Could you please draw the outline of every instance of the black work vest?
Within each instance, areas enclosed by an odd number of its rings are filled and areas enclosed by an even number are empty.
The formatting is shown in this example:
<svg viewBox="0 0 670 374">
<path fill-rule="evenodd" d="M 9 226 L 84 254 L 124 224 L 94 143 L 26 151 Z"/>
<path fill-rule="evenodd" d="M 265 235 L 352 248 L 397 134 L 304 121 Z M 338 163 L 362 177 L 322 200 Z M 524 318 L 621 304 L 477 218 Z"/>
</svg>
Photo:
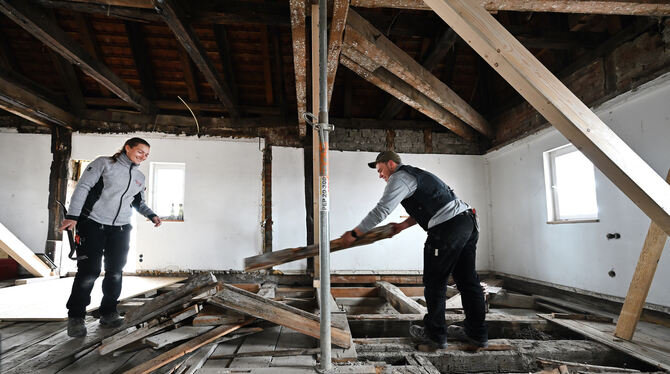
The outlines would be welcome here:
<svg viewBox="0 0 670 374">
<path fill-rule="evenodd" d="M 457 198 L 452 189 L 436 176 L 431 173 L 418 168 L 407 165 L 402 165 L 397 169 L 407 172 L 416 178 L 417 182 L 417 189 L 413 194 L 402 201 L 401 204 L 412 218 L 413 217 L 422 228 L 427 231 L 429 221 L 434 215 L 440 209 Z"/>
</svg>

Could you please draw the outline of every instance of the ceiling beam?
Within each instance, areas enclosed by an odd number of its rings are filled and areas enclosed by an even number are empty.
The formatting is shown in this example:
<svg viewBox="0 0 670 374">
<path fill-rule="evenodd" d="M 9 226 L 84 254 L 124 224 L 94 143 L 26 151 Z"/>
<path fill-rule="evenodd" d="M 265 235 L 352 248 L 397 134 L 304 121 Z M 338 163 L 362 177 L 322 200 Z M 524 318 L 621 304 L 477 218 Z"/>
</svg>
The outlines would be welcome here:
<svg viewBox="0 0 670 374">
<path fill-rule="evenodd" d="M 240 114 L 238 106 L 226 81 L 224 81 L 216 70 L 210 58 L 208 57 L 193 28 L 190 24 L 184 21 L 185 17 L 182 11 L 174 0 L 154 0 L 154 6 L 165 22 L 172 31 L 177 39 L 187 52 L 212 88 L 215 94 L 229 112 L 231 117 L 235 118 L 239 118 Z"/>
<path fill-rule="evenodd" d="M 557 78 L 546 68 L 482 7 L 465 0 L 425 0 L 427 4 L 465 40 L 469 41 L 473 49 L 483 58 L 539 112 L 586 156 L 623 192 L 644 212 L 667 233 L 670 233 L 670 185 L 661 177 L 583 103 Z"/>
<path fill-rule="evenodd" d="M 122 99 L 130 103 L 140 111 L 149 113 L 157 110 L 150 101 L 138 93 L 124 81 L 109 69 L 106 65 L 95 59 L 89 54 L 64 31 L 49 19 L 48 15 L 39 9 L 23 1 L 0 0 L 0 11 L 46 45 L 74 64 L 79 66 L 84 72 L 102 84 Z"/>
<path fill-rule="evenodd" d="M 228 40 L 227 31 L 224 25 L 215 25 L 213 27 L 215 38 L 219 54 L 223 67 L 223 75 L 229 83 L 234 98 L 236 102 L 239 102 L 239 91 L 236 78 L 234 73 L 234 69 L 232 59 L 232 54 L 230 48 L 230 44 Z"/>
<path fill-rule="evenodd" d="M 423 62 L 423 66 L 426 70 L 431 71 L 437 67 L 440 62 L 443 62 L 447 54 L 452 48 L 454 43 L 458 37 L 457 35 L 452 29 L 448 28 L 434 45 L 428 55 Z M 404 107 L 403 103 L 393 98 L 391 98 L 382 110 L 379 117 L 382 119 L 390 119 L 395 117 Z"/>
<path fill-rule="evenodd" d="M 149 99 L 154 100 L 158 98 L 158 94 L 156 90 L 156 84 L 153 72 L 153 68 L 151 64 L 151 60 L 148 53 L 148 47 L 146 43 L 142 23 L 127 21 L 124 23 L 133 59 L 140 81 L 143 93 Z"/>
<path fill-rule="evenodd" d="M 86 108 L 80 83 L 73 66 L 69 61 L 67 61 L 54 51 L 50 50 L 50 56 L 55 68 L 56 69 L 67 96 L 70 107 L 74 113 L 78 115 Z"/>
<path fill-rule="evenodd" d="M 182 45 L 178 43 L 177 47 L 177 51 L 180 62 L 189 100 L 193 103 L 199 102 L 199 95 L 198 91 L 197 78 L 193 68 L 193 64 L 192 60 Z"/>
<path fill-rule="evenodd" d="M 77 124 L 78 120 L 71 114 L 39 96 L 21 85 L 5 73 L 4 69 L 0 69 L 0 108 L 40 125 L 50 127 L 55 124 L 72 130 L 73 126 Z"/>
<path fill-rule="evenodd" d="M 347 48 L 355 49 L 389 71 L 450 112 L 477 131 L 489 138 L 493 138 L 495 133 L 489 123 L 479 113 L 436 77 L 388 39 L 378 30 L 354 11 L 350 9 L 347 21 L 347 27 L 345 32 L 344 43 Z"/>
<path fill-rule="evenodd" d="M 274 95 L 272 75 L 271 62 L 270 58 L 269 41 L 267 26 L 263 25 L 259 27 L 259 42 L 261 50 L 263 61 L 263 73 L 265 90 L 266 104 L 269 105 L 274 105 Z"/>
<path fill-rule="evenodd" d="M 570 13 L 619 15 L 656 16 L 670 16 L 670 5 L 667 1 L 657 0 L 653 1 L 639 0 L 622 1 L 618 0 L 540 0 L 475 0 L 478 5 L 493 13 L 501 11 L 535 12 Z M 372 8 L 393 8 L 419 10 L 430 10 L 429 6 L 422 0 L 351 0 L 350 5 L 355 7 Z"/>
<path fill-rule="evenodd" d="M 340 58 L 340 63 L 369 82 L 390 94 L 429 117 L 448 129 L 467 140 L 474 141 L 477 139 L 475 132 L 466 124 L 442 107 L 410 85 L 367 58 L 365 55 L 360 53 L 354 49 L 345 47 Z"/>
<path fill-rule="evenodd" d="M 75 13 L 73 16 L 78 29 L 79 36 L 83 47 L 94 59 L 99 61 L 104 62 L 104 58 L 99 44 L 96 39 L 93 27 L 89 18 L 79 13 Z M 111 92 L 102 83 L 98 82 L 99 89 L 102 96 L 111 96 Z"/>
<path fill-rule="evenodd" d="M 329 104 L 331 99 L 336 74 L 342 45 L 342 40 L 348 12 L 349 8 L 349 0 L 333 0 L 333 15 L 331 19 L 330 31 L 327 54 L 328 58 L 327 65 L 327 91 L 328 99 L 327 103 Z"/>
<path fill-rule="evenodd" d="M 286 91 L 284 75 L 284 62 L 283 62 L 280 38 L 280 29 L 273 27 L 269 29 L 273 48 L 273 56 L 275 69 L 276 83 L 274 86 L 275 90 L 281 117 L 282 119 L 286 120 L 287 116 L 287 106 Z"/>
<path fill-rule="evenodd" d="M 298 132 L 300 137 L 306 136 L 306 123 L 302 116 L 307 110 L 307 66 L 306 62 L 307 56 L 306 23 L 306 4 L 305 0 L 289 0 L 292 37 L 293 56 L 298 117 Z"/>
</svg>

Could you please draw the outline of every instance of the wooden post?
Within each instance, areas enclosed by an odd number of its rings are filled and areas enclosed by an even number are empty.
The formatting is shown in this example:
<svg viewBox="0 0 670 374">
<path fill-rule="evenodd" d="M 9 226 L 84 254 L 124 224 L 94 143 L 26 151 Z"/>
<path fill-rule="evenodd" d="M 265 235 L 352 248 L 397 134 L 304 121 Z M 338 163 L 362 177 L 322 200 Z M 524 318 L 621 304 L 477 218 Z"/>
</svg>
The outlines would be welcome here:
<svg viewBox="0 0 670 374">
<path fill-rule="evenodd" d="M 65 204 L 68 180 L 68 172 L 72 146 L 72 131 L 68 129 L 58 126 L 52 126 L 51 145 L 51 152 L 53 155 L 50 171 L 49 183 L 48 214 L 49 218 L 48 225 L 47 241 L 45 247 L 45 252 L 51 259 L 55 263 L 57 263 L 56 242 L 62 240 L 62 232 L 59 227 L 64 216 L 62 208 L 58 203 L 59 201 Z"/>
<path fill-rule="evenodd" d="M 272 215 L 272 145 L 268 143 L 268 139 L 266 138 L 265 148 L 263 150 L 263 166 L 262 171 L 263 193 L 263 240 L 263 253 L 267 253 L 272 252 L 272 238 L 273 240 L 272 231 L 273 224 Z"/>
<path fill-rule="evenodd" d="M 633 277 L 631 281 L 627 295 L 619 317 L 614 336 L 631 341 L 644 306 L 644 304 L 652 283 L 654 275 L 668 236 L 653 220 L 649 228 Z M 670 172 L 669 170 L 666 180 L 670 183 Z"/>
</svg>

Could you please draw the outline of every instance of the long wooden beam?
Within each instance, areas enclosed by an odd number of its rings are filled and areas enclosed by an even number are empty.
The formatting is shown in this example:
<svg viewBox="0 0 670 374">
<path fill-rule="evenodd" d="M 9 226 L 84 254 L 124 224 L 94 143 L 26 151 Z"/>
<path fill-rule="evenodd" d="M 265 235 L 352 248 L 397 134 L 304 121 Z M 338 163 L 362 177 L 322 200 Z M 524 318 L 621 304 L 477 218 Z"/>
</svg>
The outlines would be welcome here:
<svg viewBox="0 0 670 374">
<path fill-rule="evenodd" d="M 465 40 L 532 105 L 569 140 L 579 148 L 606 176 L 667 233 L 670 233 L 670 186 L 661 177 L 570 91 L 481 6 L 469 0 L 426 0 L 427 4 Z"/>
<path fill-rule="evenodd" d="M 426 314 L 427 309 L 415 301 L 404 294 L 403 291 L 391 283 L 383 281 L 376 282 L 376 286 L 379 290 L 379 296 L 384 298 L 399 312 L 405 314 Z"/>
<path fill-rule="evenodd" d="M 31 249 L 30 249 L 0 222 L 0 249 L 16 260 L 20 264 L 33 275 L 39 277 L 48 277 L 51 273 L 51 269 L 40 260 Z"/>
<path fill-rule="evenodd" d="M 126 21 L 124 24 L 129 42 L 131 51 L 142 89 L 144 95 L 153 101 L 159 97 L 156 89 L 156 84 L 145 39 L 145 35 L 143 31 L 143 27 L 141 23 Z"/>
<path fill-rule="evenodd" d="M 208 300 L 209 303 L 223 308 L 230 309 L 272 322 L 295 330 L 299 332 L 316 338 L 320 338 L 319 318 L 315 315 L 293 307 L 283 304 L 226 284 L 222 284 L 222 290 Z M 351 334 L 337 326 L 331 326 L 332 339 L 332 343 L 340 347 L 349 348 L 351 343 Z"/>
<path fill-rule="evenodd" d="M 654 277 L 657 266 L 669 235 L 652 220 L 641 253 L 622 308 L 616 325 L 615 336 L 628 340 L 632 339 Z M 670 170 L 665 180 L 670 183 Z"/>
<path fill-rule="evenodd" d="M 342 40 L 346 23 L 347 16 L 349 9 L 349 0 L 333 0 L 333 15 L 331 21 L 329 39 L 328 37 L 327 68 L 328 103 L 329 103 L 332 95 L 337 68 L 339 65 L 339 58 L 342 46 Z"/>
<path fill-rule="evenodd" d="M 78 121 L 73 115 L 39 96 L 33 92 L 24 87 L 4 73 L 4 69 L 0 69 L 0 108 L 43 126 L 49 127 L 53 124 L 67 128 L 71 130 Z"/>
<path fill-rule="evenodd" d="M 480 114 L 445 84 L 393 43 L 371 24 L 357 13 L 349 10 L 344 40 L 345 46 L 356 50 L 412 86 L 420 92 L 450 112 L 477 131 L 489 138 L 493 138 L 495 133 L 484 117 Z"/>
<path fill-rule="evenodd" d="M 534 0 L 476 0 L 472 3 L 484 8 L 489 12 L 507 11 L 528 12 L 578 13 L 587 14 L 595 14 L 653 16 L 670 16 L 670 4 L 662 0 L 652 1 L 639 0 L 635 1 L 603 0 Z M 428 3 L 421 0 L 351 0 L 350 5 L 355 7 L 374 8 L 393 8 L 419 10 L 430 10 Z"/>
<path fill-rule="evenodd" d="M 157 111 L 154 105 L 147 99 L 138 93 L 124 81 L 114 73 L 103 63 L 95 59 L 88 53 L 42 11 L 37 7 L 31 6 L 27 1 L 0 0 L 0 11 L 50 48 L 57 52 L 67 60 L 81 68 L 82 70 L 122 99 L 126 101 L 142 112 L 152 113 Z"/>
<path fill-rule="evenodd" d="M 306 25 L 306 4 L 305 0 L 289 0 L 292 37 L 292 41 L 295 81 L 298 118 L 298 132 L 300 137 L 306 136 L 306 123 L 302 116 L 307 110 L 307 68 L 306 64 L 307 54 Z"/>
<path fill-rule="evenodd" d="M 345 48 L 339 62 L 363 78 L 392 95 L 413 108 L 426 115 L 463 138 L 472 141 L 476 140 L 476 134 L 470 127 L 445 109 L 396 76 L 386 70 L 382 67 L 376 66 L 363 55 L 352 49 Z"/>
<path fill-rule="evenodd" d="M 182 46 L 183 46 L 214 91 L 215 95 L 223 104 L 229 112 L 231 117 L 236 118 L 240 118 L 240 113 L 229 86 L 225 80 L 221 79 L 221 75 L 217 72 L 212 62 L 198 38 L 192 26 L 188 23 L 184 22 L 184 15 L 178 4 L 173 0 L 154 0 L 154 6 Z"/>
</svg>

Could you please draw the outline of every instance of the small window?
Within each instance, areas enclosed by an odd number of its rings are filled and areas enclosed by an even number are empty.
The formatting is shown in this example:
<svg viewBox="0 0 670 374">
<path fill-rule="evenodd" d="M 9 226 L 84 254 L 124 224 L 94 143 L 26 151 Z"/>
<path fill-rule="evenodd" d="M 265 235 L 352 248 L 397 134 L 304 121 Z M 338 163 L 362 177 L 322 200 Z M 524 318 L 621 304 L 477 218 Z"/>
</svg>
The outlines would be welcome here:
<svg viewBox="0 0 670 374">
<path fill-rule="evenodd" d="M 594 166 L 573 144 L 566 145 L 543 153 L 544 160 L 546 195 L 547 201 L 548 223 L 563 223 L 593 221 L 598 221 L 598 211 L 595 180 Z"/>
<path fill-rule="evenodd" d="M 184 221 L 184 202 L 185 180 L 185 163 L 174 163 L 150 162 L 151 186 L 151 205 L 154 211 L 162 220 Z"/>
</svg>

